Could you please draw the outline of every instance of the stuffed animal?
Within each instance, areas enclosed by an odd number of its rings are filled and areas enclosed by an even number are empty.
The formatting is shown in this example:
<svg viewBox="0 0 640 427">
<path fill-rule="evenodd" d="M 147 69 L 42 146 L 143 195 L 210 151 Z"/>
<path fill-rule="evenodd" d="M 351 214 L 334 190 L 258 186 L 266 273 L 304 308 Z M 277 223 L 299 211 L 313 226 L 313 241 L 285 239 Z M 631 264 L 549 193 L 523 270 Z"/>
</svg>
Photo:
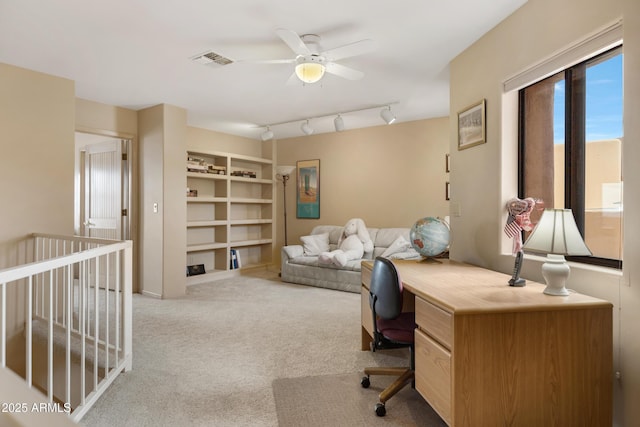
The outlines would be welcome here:
<svg viewBox="0 0 640 427">
<path fill-rule="evenodd" d="M 338 248 L 330 252 L 324 252 L 319 255 L 319 260 L 321 263 L 330 264 L 332 263 L 340 267 L 344 267 L 348 261 L 353 260 L 361 259 L 365 252 L 373 252 L 373 243 L 363 220 L 359 218 L 353 218 L 348 221 L 344 227 L 338 242 Z"/>
</svg>

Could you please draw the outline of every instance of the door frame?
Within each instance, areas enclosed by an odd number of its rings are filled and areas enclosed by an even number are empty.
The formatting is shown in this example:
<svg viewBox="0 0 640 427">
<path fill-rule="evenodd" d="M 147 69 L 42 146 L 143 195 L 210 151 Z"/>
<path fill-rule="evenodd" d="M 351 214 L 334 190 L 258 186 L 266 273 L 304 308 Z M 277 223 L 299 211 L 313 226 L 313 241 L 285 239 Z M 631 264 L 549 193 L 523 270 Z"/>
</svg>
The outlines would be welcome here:
<svg viewBox="0 0 640 427">
<path fill-rule="evenodd" d="M 127 168 L 122 170 L 127 175 L 128 211 L 128 222 L 129 228 L 128 237 L 133 243 L 133 292 L 137 293 L 139 289 L 139 278 L 140 272 L 138 268 L 139 246 L 139 215 L 138 202 L 139 198 L 138 187 L 138 143 L 135 135 L 126 133 L 81 127 L 77 127 L 74 133 L 86 134 L 100 137 L 122 139 L 131 141 L 127 150 Z M 80 223 L 81 211 L 82 208 L 80 204 L 82 199 L 80 192 L 82 189 L 82 172 L 80 168 L 84 167 L 80 151 L 85 144 L 80 146 L 74 137 L 74 150 L 75 156 L 74 169 L 74 232 L 79 235 L 83 229 Z"/>
</svg>

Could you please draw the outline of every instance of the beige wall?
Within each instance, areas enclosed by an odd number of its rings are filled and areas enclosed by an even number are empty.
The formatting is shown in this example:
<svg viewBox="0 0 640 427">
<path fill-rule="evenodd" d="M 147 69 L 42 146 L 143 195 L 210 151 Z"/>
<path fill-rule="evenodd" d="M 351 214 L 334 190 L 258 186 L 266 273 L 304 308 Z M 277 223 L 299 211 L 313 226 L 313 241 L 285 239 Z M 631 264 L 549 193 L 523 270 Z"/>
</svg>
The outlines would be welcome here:
<svg viewBox="0 0 640 427">
<path fill-rule="evenodd" d="M 451 217 L 453 236 L 451 257 L 509 273 L 514 263 L 503 230 L 505 215 L 504 206 L 507 199 L 517 194 L 516 164 L 517 140 L 513 131 L 517 117 L 513 97 L 503 97 L 502 85 L 507 79 L 623 17 L 624 21 L 624 86 L 625 118 L 624 137 L 626 142 L 640 140 L 640 123 L 636 119 L 640 113 L 640 3 L 635 0 L 567 0 L 560 2 L 553 0 L 529 0 L 525 5 L 451 62 L 450 143 L 452 155 L 452 213 L 459 209 L 459 215 Z M 640 230 L 640 216 L 625 215 L 625 265 L 622 277 L 617 271 L 573 266 L 568 286 L 578 291 L 606 299 L 614 303 L 614 369 L 621 371 L 622 381 L 614 381 L 615 425 L 637 425 L 640 421 L 640 367 L 636 362 L 640 357 L 640 344 L 632 331 L 640 322 L 640 285 L 637 259 L 640 254 L 639 240 L 634 238 Z M 487 101 L 487 143 L 467 150 L 456 151 L 456 113 L 462 108 L 484 97 Z M 640 158 L 640 147 L 636 144 L 623 145 L 623 167 L 626 182 L 625 207 L 629 213 L 640 204 L 640 193 L 630 190 L 640 179 L 640 170 L 635 166 Z M 541 281 L 540 262 L 534 259 L 527 259 L 523 268 L 523 277 Z"/>
<path fill-rule="evenodd" d="M 0 178 L 0 194 L 2 198 L 0 213 L 0 269 L 20 262 L 13 250 L 14 243 L 32 232 L 41 232 L 73 235 L 74 165 L 74 85 L 72 81 L 0 63 Z M 24 296 L 19 294 L 15 288 L 9 287 L 7 294 L 7 333 L 8 339 L 7 364 L 18 373 L 24 373 L 24 348 L 21 331 L 24 324 L 24 315 L 22 311 Z"/>
<path fill-rule="evenodd" d="M 94 133 L 106 134 L 112 136 L 118 136 L 135 137 L 137 134 L 137 111 L 78 98 L 76 98 L 76 106 L 75 121 L 76 130 Z"/>
<path fill-rule="evenodd" d="M 141 270 L 140 291 L 147 295 L 164 298 L 170 298 L 183 295 L 186 287 L 186 234 L 185 230 L 186 216 L 185 194 L 186 184 L 185 166 L 186 144 L 186 111 L 177 107 L 164 104 L 138 111 L 140 155 L 140 250 Z M 157 212 L 153 211 L 157 203 Z"/>
<path fill-rule="evenodd" d="M 169 105 L 164 105 L 164 156 L 163 161 L 164 171 L 163 178 L 164 192 L 162 208 L 164 245 L 163 250 L 163 267 L 164 271 L 163 284 L 163 297 L 170 298 L 184 295 L 186 288 L 186 201 L 186 178 L 185 169 L 187 118 L 187 111 L 181 108 Z"/>
<path fill-rule="evenodd" d="M 298 160 L 320 159 L 320 219 L 296 219 L 295 181 L 291 181 L 287 186 L 288 244 L 298 243 L 300 236 L 308 234 L 315 225 L 326 224 L 343 225 L 352 217 L 361 217 L 369 227 L 409 227 L 418 219 L 425 216 L 447 216 L 449 203 L 445 200 L 445 184 L 447 177 L 445 170 L 445 155 L 448 151 L 448 118 L 424 120 L 287 139 L 277 141 L 278 165 L 295 165 Z M 278 251 L 284 242 L 284 233 L 282 225 L 283 211 L 279 201 L 277 210 L 278 228 Z M 276 194 L 281 201 L 282 184 L 278 184 Z"/>
<path fill-rule="evenodd" d="M 0 153 L 0 192 L 2 199 L 0 234 L 0 244 L 7 244 L 32 232 L 43 232 L 73 234 L 74 166 L 74 110 L 75 102 L 74 85 L 72 81 L 0 63 Z M 7 265 L 6 257 L 0 255 L 0 268 Z"/>
<path fill-rule="evenodd" d="M 264 143 L 256 140 L 193 127 L 187 127 L 187 146 L 188 150 L 216 151 L 220 152 L 240 154 L 257 157 L 271 158 L 271 154 L 263 150 Z"/>
</svg>

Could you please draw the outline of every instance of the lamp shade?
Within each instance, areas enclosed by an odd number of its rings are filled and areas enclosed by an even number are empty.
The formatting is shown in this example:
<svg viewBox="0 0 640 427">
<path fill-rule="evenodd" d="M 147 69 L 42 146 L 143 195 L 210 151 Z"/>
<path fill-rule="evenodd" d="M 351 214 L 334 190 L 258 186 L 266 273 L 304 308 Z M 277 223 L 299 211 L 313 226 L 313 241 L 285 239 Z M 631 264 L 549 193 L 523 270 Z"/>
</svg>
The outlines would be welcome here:
<svg viewBox="0 0 640 427">
<path fill-rule="evenodd" d="M 325 66 L 320 62 L 316 62 L 313 57 L 307 57 L 297 64 L 295 68 L 295 73 L 300 80 L 305 83 L 314 83 L 320 80 L 323 76 L 325 72 Z"/>
<path fill-rule="evenodd" d="M 295 170 L 295 166 L 281 165 L 276 167 L 276 177 L 278 177 L 289 176 Z"/>
<path fill-rule="evenodd" d="M 593 255 L 586 245 L 577 227 L 572 211 L 569 209 L 548 209 L 544 211 L 542 216 L 536 227 L 525 243 L 523 249 L 530 252 L 546 254 L 585 256 Z"/>
</svg>

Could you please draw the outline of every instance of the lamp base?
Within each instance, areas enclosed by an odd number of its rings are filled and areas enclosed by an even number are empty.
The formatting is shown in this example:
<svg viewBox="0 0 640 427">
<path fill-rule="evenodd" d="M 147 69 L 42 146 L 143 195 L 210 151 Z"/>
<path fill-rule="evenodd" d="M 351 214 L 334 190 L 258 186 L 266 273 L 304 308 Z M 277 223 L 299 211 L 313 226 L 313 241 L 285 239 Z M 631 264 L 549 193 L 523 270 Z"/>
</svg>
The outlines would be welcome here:
<svg viewBox="0 0 640 427">
<path fill-rule="evenodd" d="M 545 294 L 555 296 L 567 296 L 571 293 L 566 289 L 565 285 L 570 273 L 570 268 L 563 255 L 548 254 L 546 261 L 542 266 L 542 274 L 546 282 L 547 286 L 543 292 Z"/>
</svg>

